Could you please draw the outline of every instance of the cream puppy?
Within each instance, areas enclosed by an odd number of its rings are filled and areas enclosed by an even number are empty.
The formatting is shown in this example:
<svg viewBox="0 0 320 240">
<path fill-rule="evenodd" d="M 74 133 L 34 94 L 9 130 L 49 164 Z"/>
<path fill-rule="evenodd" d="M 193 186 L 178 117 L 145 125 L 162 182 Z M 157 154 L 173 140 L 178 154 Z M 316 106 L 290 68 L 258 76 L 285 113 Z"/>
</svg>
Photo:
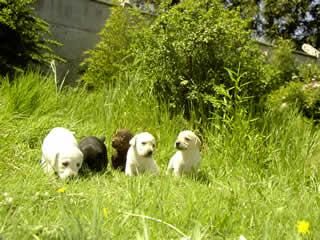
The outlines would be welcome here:
<svg viewBox="0 0 320 240">
<path fill-rule="evenodd" d="M 181 176 L 184 173 L 190 173 L 197 170 L 199 166 L 200 162 L 200 151 L 201 141 L 193 132 L 189 130 L 184 131 L 180 132 L 175 142 L 175 147 L 177 151 L 171 158 L 168 165 L 167 173 L 172 173 L 177 176 Z"/>
<path fill-rule="evenodd" d="M 125 174 L 129 176 L 133 176 L 141 174 L 145 172 L 154 174 L 158 174 L 159 170 L 153 158 L 153 154 L 155 150 L 155 140 L 154 136 L 147 132 L 143 132 L 136 135 L 129 141 L 130 146 L 127 153 L 127 160 L 125 168 Z"/>
<path fill-rule="evenodd" d="M 41 164 L 44 172 L 48 174 L 52 174 L 57 173 L 60 178 L 63 179 L 77 175 L 83 161 L 83 155 L 78 146 L 78 144 L 72 132 L 67 129 L 61 127 L 53 128 L 45 138 L 42 145 L 42 155 Z"/>
</svg>

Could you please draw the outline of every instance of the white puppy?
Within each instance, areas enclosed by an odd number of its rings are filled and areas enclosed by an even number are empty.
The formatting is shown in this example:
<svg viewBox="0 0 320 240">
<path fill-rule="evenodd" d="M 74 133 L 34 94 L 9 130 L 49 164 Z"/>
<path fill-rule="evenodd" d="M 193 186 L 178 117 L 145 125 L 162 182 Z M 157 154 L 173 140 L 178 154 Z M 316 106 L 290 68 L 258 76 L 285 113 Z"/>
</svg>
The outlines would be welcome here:
<svg viewBox="0 0 320 240">
<path fill-rule="evenodd" d="M 78 146 L 77 140 L 75 138 L 72 132 L 67 129 L 61 127 L 53 128 L 45 138 L 42 145 L 42 155 L 41 164 L 44 171 L 48 174 L 52 174 L 57 173 L 60 178 L 63 179 L 77 175 L 83 161 L 83 155 Z"/>
<path fill-rule="evenodd" d="M 154 174 L 158 174 L 159 170 L 153 158 L 153 154 L 155 150 L 155 140 L 154 136 L 147 132 L 143 132 L 136 135 L 129 142 L 130 146 L 127 153 L 127 159 L 125 169 L 125 174 L 129 176 L 139 175 L 145 172 Z"/>
<path fill-rule="evenodd" d="M 168 164 L 167 173 L 173 172 L 175 176 L 180 176 L 184 173 L 190 173 L 197 170 L 199 166 L 200 162 L 200 151 L 201 141 L 193 132 L 189 130 L 184 131 L 180 132 L 175 142 L 175 147 L 178 151 L 172 156 Z"/>
</svg>

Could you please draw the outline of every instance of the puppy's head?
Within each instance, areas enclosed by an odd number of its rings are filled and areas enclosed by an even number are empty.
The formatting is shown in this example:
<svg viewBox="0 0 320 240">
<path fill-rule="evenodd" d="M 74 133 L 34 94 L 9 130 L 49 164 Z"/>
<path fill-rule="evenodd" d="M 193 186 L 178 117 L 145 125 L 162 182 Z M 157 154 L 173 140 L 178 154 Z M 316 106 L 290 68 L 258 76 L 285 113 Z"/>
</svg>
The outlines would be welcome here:
<svg viewBox="0 0 320 240">
<path fill-rule="evenodd" d="M 120 129 L 116 131 L 116 132 L 112 137 L 112 147 L 119 151 L 120 152 L 124 152 L 128 150 L 130 146 L 129 141 L 133 138 L 133 134 L 127 129 Z"/>
<path fill-rule="evenodd" d="M 78 175 L 79 169 L 81 168 L 83 160 L 83 155 L 81 151 L 76 147 L 72 148 L 69 148 L 62 151 L 56 154 L 56 169 L 58 174 L 61 179 L 65 179 L 70 177 L 74 177 Z"/>
<path fill-rule="evenodd" d="M 135 150 L 139 156 L 147 157 L 151 157 L 153 153 L 155 150 L 155 144 L 156 142 L 154 136 L 147 132 L 143 132 L 136 135 L 130 140 L 130 144 Z"/>
<path fill-rule="evenodd" d="M 185 130 L 185 131 L 180 132 L 176 140 L 175 144 L 175 148 L 179 150 L 185 150 L 200 149 L 201 143 L 201 142 L 198 136 L 195 135 L 195 133 L 189 130 Z"/>
</svg>

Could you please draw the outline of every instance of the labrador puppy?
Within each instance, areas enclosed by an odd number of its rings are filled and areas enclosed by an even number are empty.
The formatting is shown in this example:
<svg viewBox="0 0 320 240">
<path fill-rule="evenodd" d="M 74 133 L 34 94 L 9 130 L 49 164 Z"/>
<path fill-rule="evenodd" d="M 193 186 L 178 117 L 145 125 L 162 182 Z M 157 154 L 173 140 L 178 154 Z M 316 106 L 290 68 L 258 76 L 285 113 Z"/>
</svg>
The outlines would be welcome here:
<svg viewBox="0 0 320 240">
<path fill-rule="evenodd" d="M 107 148 L 104 142 L 105 142 L 105 137 L 98 138 L 98 137 L 93 136 L 89 136 L 84 138 L 79 142 L 79 147 L 83 154 L 84 159 L 83 160 L 83 167 L 95 172 L 99 172 L 105 170 L 107 167 L 108 163 Z"/>
<path fill-rule="evenodd" d="M 76 138 L 74 137 L 74 133 L 65 128 L 57 127 L 52 129 L 44 139 L 42 146 L 42 152 L 41 165 L 45 173 L 50 174 L 56 173 L 61 179 L 65 179 L 71 177 L 77 176 L 78 172 L 82 165 L 83 159 L 83 155 L 79 148 Z"/>
<path fill-rule="evenodd" d="M 189 130 L 184 131 L 180 132 L 176 140 L 174 145 L 177 150 L 175 154 L 171 158 L 168 165 L 167 173 L 172 173 L 177 176 L 181 176 L 183 173 L 187 174 L 197 170 L 199 166 L 200 162 L 200 150 L 201 142 L 199 138 L 197 137 L 195 133 Z"/>
<path fill-rule="evenodd" d="M 130 146 L 129 141 L 133 138 L 133 134 L 127 129 L 120 129 L 116 131 L 116 132 L 112 137 L 112 146 L 115 150 L 115 151 L 112 156 L 112 165 L 113 169 L 116 169 L 124 172 L 125 170 L 127 154 L 128 150 Z"/>
<path fill-rule="evenodd" d="M 159 170 L 157 165 L 153 158 L 153 154 L 155 150 L 155 144 L 156 142 L 154 136 L 147 132 L 143 132 L 135 135 L 130 141 L 130 147 L 127 153 L 127 160 L 125 170 L 125 174 L 129 176 L 139 175 L 146 172 L 147 173 L 158 174 Z"/>
</svg>

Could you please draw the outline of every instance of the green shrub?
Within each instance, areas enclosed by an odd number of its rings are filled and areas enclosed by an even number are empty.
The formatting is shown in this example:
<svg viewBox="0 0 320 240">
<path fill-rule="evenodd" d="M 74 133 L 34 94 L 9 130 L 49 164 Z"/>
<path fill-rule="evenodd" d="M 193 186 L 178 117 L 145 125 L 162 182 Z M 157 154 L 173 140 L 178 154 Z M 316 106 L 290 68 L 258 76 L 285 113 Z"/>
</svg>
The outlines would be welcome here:
<svg viewBox="0 0 320 240">
<path fill-rule="evenodd" d="M 183 110 L 186 117 L 190 117 L 191 112 L 197 111 L 205 117 L 226 112 L 224 104 L 226 93 L 230 95 L 229 103 L 234 103 L 237 97 L 243 98 L 252 97 L 258 99 L 265 91 L 265 84 L 263 80 L 263 58 L 260 51 L 252 40 L 250 31 L 247 30 L 248 22 L 242 19 L 237 12 L 226 10 L 220 1 L 210 0 L 202 0 L 198 1 L 186 0 L 178 5 L 162 13 L 157 18 L 152 26 L 146 30 L 137 51 L 137 59 L 145 77 L 152 85 L 155 94 L 159 100 L 167 103 L 173 113 Z M 236 72 L 241 78 L 241 90 L 236 93 L 235 83 L 226 68 Z"/>
<path fill-rule="evenodd" d="M 287 83 L 287 84 L 272 92 L 268 97 L 267 104 L 268 108 L 270 108 L 274 110 L 283 110 L 291 106 L 295 107 L 302 108 L 304 100 L 303 92 L 302 89 L 304 84 L 302 82 L 296 81 L 292 81 L 294 82 Z"/>
<path fill-rule="evenodd" d="M 320 68 L 319 64 L 313 63 L 303 63 L 305 64 L 300 64 L 298 67 L 298 76 L 300 80 L 307 83 L 313 81 L 320 81 Z"/>
<path fill-rule="evenodd" d="M 36 0 L 0 0 L 0 66 L 1 64 L 0 74 L 13 76 L 15 72 L 23 72 L 29 64 L 48 64 L 52 59 L 63 60 L 55 55 L 50 47 L 57 45 L 57 42 L 46 38 L 49 33 L 49 28 L 46 22 L 35 15 L 32 6 Z"/>
<path fill-rule="evenodd" d="M 288 107 L 297 107 L 299 111 L 303 113 L 303 115 L 316 121 L 320 121 L 320 70 L 318 64 L 301 64 L 297 69 L 297 74 L 295 77 L 296 80 L 288 83 L 277 90 L 274 91 L 269 95 L 267 103 L 268 107 L 275 110 L 282 110 Z"/>
<path fill-rule="evenodd" d="M 289 40 L 279 39 L 276 43 L 271 56 L 269 63 L 265 66 L 266 74 L 266 80 L 268 87 L 270 91 L 277 89 L 287 83 L 292 80 L 292 78 L 296 75 L 298 70 L 298 66 L 294 54 L 293 56 L 294 44 Z"/>
<path fill-rule="evenodd" d="M 132 52 L 130 52 L 131 47 L 139 40 L 139 33 L 144 27 L 148 25 L 149 21 L 148 17 L 146 15 L 142 15 L 139 11 L 133 8 L 113 7 L 111 16 L 107 21 L 104 28 L 100 31 L 100 41 L 95 48 L 87 52 L 87 57 L 81 65 L 85 68 L 85 72 L 81 80 L 86 84 L 92 87 L 96 87 L 102 84 L 112 81 L 122 68 L 133 60 Z"/>
</svg>

